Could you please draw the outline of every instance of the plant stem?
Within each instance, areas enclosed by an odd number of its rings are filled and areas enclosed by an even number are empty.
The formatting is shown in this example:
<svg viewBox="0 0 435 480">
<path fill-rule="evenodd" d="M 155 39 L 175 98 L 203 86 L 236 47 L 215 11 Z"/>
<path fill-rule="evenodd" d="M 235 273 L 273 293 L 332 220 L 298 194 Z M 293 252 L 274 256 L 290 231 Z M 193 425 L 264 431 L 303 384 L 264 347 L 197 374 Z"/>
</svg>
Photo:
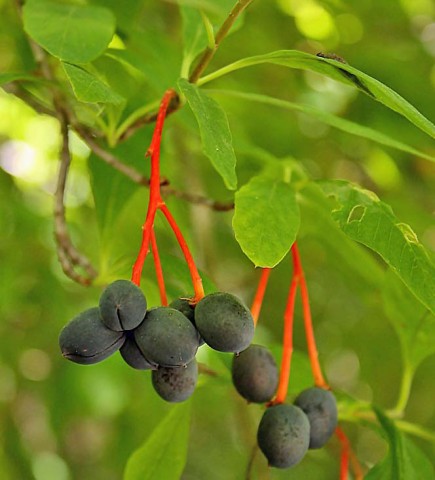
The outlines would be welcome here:
<svg viewBox="0 0 435 480">
<path fill-rule="evenodd" d="M 57 102 L 54 102 L 56 106 L 58 114 L 58 119 L 60 124 L 62 144 L 60 152 L 60 158 L 56 189 L 54 196 L 54 233 L 59 261 L 63 271 L 68 277 L 80 284 L 86 286 L 90 285 L 97 274 L 96 270 L 92 266 L 89 260 L 75 248 L 69 235 L 66 218 L 66 212 L 64 200 L 66 184 L 71 160 L 71 155 L 69 147 L 68 122 L 63 110 L 59 108 Z M 83 268 L 87 275 L 83 276 L 75 270 L 77 266 Z"/>
<path fill-rule="evenodd" d="M 275 398 L 271 403 L 271 405 L 279 404 L 284 402 L 287 395 L 290 373 L 292 353 L 293 351 L 293 329 L 294 309 L 298 283 L 298 278 L 296 273 L 294 270 L 291 283 L 286 307 L 284 315 L 283 351 L 282 354 L 280 374 L 279 382 Z"/>
<path fill-rule="evenodd" d="M 361 423 L 361 420 L 371 423 L 377 423 L 377 419 L 376 416 L 372 410 L 370 404 L 363 402 L 356 402 L 352 409 L 347 412 L 340 408 L 340 420 L 355 423 Z M 435 443 L 435 432 L 410 422 L 403 420 L 395 419 L 391 416 L 393 412 L 386 412 L 388 417 L 395 420 L 395 424 L 399 430 L 410 434 L 425 440 Z"/>
<path fill-rule="evenodd" d="M 132 281 L 139 286 L 144 262 L 149 251 L 149 245 L 153 240 L 153 228 L 157 210 L 161 210 L 165 216 L 176 237 L 184 256 L 190 272 L 194 289 L 195 295 L 192 301 L 193 304 L 199 302 L 204 295 L 202 281 L 186 242 L 176 222 L 162 198 L 161 194 L 160 171 L 160 149 L 161 139 L 165 118 L 172 99 L 178 96 L 174 90 L 170 89 L 165 92 L 161 102 L 151 143 L 147 151 L 146 155 L 151 157 L 150 193 L 147 213 L 145 222 L 143 226 L 143 231 L 142 240 L 137 259 L 133 266 L 132 277 Z M 155 266 L 158 277 L 161 273 L 161 280 L 163 283 L 163 277 L 159 257 L 154 253 Z M 157 244 L 155 243 L 153 252 L 157 252 Z M 162 303 L 167 302 L 165 293 Z M 160 289 L 161 295 L 164 290 L 164 286 Z"/>
<path fill-rule="evenodd" d="M 350 446 L 349 441 L 347 437 L 341 427 L 337 426 L 335 431 L 335 435 L 336 435 L 341 445 L 341 449 L 340 472 L 340 480 L 347 480 L 348 478 L 349 463 L 350 451 Z"/>
<path fill-rule="evenodd" d="M 175 91 L 170 89 L 166 91 L 162 99 L 160 106 L 154 131 L 151 143 L 146 155 L 151 157 L 150 191 L 148 208 L 145 222 L 142 228 L 143 230 L 142 241 L 137 259 L 133 266 L 132 276 L 131 281 L 139 286 L 144 262 L 148 253 L 151 234 L 157 209 L 163 202 L 160 191 L 160 168 L 159 164 L 160 158 L 160 146 L 163 127 L 167 109 L 172 98 L 176 95 Z"/>
<path fill-rule="evenodd" d="M 191 254 L 187 244 L 182 234 L 182 233 L 166 205 L 162 203 L 159 208 L 165 216 L 175 235 L 185 258 L 191 277 L 195 295 L 190 304 L 195 304 L 199 302 L 204 296 L 204 291 L 201 278 L 197 269 L 193 258 Z"/>
<path fill-rule="evenodd" d="M 205 69 L 206 69 L 211 60 L 214 56 L 221 42 L 226 36 L 238 17 L 253 0 L 238 0 L 215 36 L 214 46 L 208 46 L 204 51 L 195 68 L 189 78 L 189 82 L 196 83 Z"/>
<path fill-rule="evenodd" d="M 251 308 L 251 312 L 254 322 L 254 327 L 257 324 L 260 313 L 265 292 L 270 274 L 272 268 L 263 268 L 254 299 Z"/>
<path fill-rule="evenodd" d="M 404 367 L 401 383 L 400 391 L 398 400 L 394 409 L 390 412 L 392 416 L 399 417 L 403 416 L 406 407 L 408 402 L 411 391 L 412 384 L 414 373 L 414 367 L 407 362 Z"/>
<path fill-rule="evenodd" d="M 296 241 L 291 248 L 294 267 L 294 274 L 298 278 L 301 290 L 301 295 L 303 310 L 304 322 L 308 353 L 315 384 L 316 386 L 327 389 L 330 389 L 323 376 L 318 359 L 318 353 L 314 333 L 310 308 L 308 291 L 302 266 Z"/>
<path fill-rule="evenodd" d="M 147 104 L 131 113 L 116 129 L 115 135 L 116 143 L 121 138 L 125 139 L 127 135 L 126 133 L 132 125 L 137 125 L 136 122 L 141 121 L 147 124 L 148 120 L 148 117 L 151 112 L 155 112 L 155 109 L 159 107 L 158 101 L 156 101 Z M 144 120 L 147 119 L 147 121 Z"/>
<path fill-rule="evenodd" d="M 167 306 L 168 304 L 165 285 L 162 267 L 158 251 L 158 248 L 154 230 L 152 227 L 151 236 L 151 244 L 154 262 L 157 280 L 160 296 L 162 306 Z"/>
<path fill-rule="evenodd" d="M 432 431 L 418 425 L 402 420 L 396 420 L 396 426 L 402 431 L 413 435 L 425 440 L 435 443 L 435 432 Z"/>
</svg>

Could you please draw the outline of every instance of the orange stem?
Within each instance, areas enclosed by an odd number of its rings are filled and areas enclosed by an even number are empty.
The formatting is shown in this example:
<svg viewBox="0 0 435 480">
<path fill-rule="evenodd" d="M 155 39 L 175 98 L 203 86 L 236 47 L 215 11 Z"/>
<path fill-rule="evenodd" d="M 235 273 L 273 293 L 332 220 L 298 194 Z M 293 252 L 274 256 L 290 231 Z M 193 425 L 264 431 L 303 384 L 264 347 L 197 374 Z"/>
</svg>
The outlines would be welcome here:
<svg viewBox="0 0 435 480">
<path fill-rule="evenodd" d="M 349 467 L 350 447 L 349 441 L 342 429 L 338 426 L 335 431 L 337 437 L 341 444 L 341 449 L 340 472 L 340 480 L 347 480 L 348 478 Z"/>
<path fill-rule="evenodd" d="M 301 294 L 305 331 L 307 344 L 307 348 L 315 385 L 322 388 L 329 389 L 330 388 L 323 376 L 318 358 L 318 352 L 315 339 L 308 294 L 308 290 L 296 242 L 295 242 L 291 249 L 294 268 L 294 273 L 298 278 L 301 290 Z"/>
<path fill-rule="evenodd" d="M 167 305 L 167 301 L 162 271 L 159 257 L 157 251 L 157 244 L 154 235 L 153 229 L 156 213 L 160 208 L 174 232 L 185 258 L 192 278 L 195 296 L 192 302 L 197 303 L 204 295 L 202 281 L 191 254 L 179 228 L 162 198 L 160 180 L 160 147 L 163 128 L 168 108 L 172 99 L 176 96 L 176 92 L 170 89 L 165 92 L 161 102 L 151 143 L 146 155 L 151 157 L 150 191 L 148 208 L 145 222 L 142 228 L 143 231 L 141 244 L 137 258 L 133 266 L 132 277 L 132 282 L 139 286 L 144 263 L 149 251 L 149 244 L 152 243 L 154 260 L 162 303 L 162 305 Z"/>
<path fill-rule="evenodd" d="M 363 470 L 356 456 L 352 450 L 349 439 L 341 428 L 340 426 L 336 426 L 335 434 L 339 440 L 342 446 L 340 468 L 340 480 L 347 480 L 348 476 L 349 468 L 349 461 L 354 475 L 355 480 L 363 480 L 364 476 Z"/>
<path fill-rule="evenodd" d="M 142 228 L 143 232 L 142 236 L 142 240 L 138 256 L 133 266 L 132 277 L 132 282 L 139 286 L 144 262 L 149 251 L 149 245 L 156 212 L 162 202 L 163 203 L 160 190 L 160 145 L 162 132 L 167 110 L 171 101 L 177 94 L 174 90 L 170 89 L 165 92 L 160 105 L 155 127 L 151 143 L 146 155 L 151 157 L 150 191 L 148 208 L 145 222 Z"/>
<path fill-rule="evenodd" d="M 152 227 L 151 234 L 151 243 L 154 262 L 156 274 L 159 290 L 161 302 L 161 306 L 168 306 L 168 303 L 166 291 L 164 279 L 163 272 L 158 250 L 158 247 L 154 230 Z"/>
<path fill-rule="evenodd" d="M 204 296 L 204 291 L 202 281 L 192 256 L 185 240 L 180 229 L 177 224 L 175 220 L 169 210 L 167 206 L 163 202 L 159 207 L 162 212 L 165 216 L 176 237 L 185 258 L 191 277 L 195 295 L 192 300 L 192 304 L 198 303 Z"/>
<path fill-rule="evenodd" d="M 254 322 L 254 327 L 257 324 L 260 313 L 265 292 L 270 274 L 272 268 L 263 268 L 254 299 L 251 307 L 251 311 Z"/>
<path fill-rule="evenodd" d="M 279 382 L 275 398 L 271 403 L 271 405 L 279 404 L 284 402 L 287 395 L 290 373 L 292 353 L 293 353 L 293 329 L 294 309 L 298 283 L 298 279 L 294 271 L 291 283 L 286 307 L 284 315 L 283 351 L 282 354 L 280 374 Z"/>
<path fill-rule="evenodd" d="M 350 454 L 350 461 L 355 480 L 364 480 L 364 475 L 363 470 L 356 456 L 351 449 Z"/>
</svg>

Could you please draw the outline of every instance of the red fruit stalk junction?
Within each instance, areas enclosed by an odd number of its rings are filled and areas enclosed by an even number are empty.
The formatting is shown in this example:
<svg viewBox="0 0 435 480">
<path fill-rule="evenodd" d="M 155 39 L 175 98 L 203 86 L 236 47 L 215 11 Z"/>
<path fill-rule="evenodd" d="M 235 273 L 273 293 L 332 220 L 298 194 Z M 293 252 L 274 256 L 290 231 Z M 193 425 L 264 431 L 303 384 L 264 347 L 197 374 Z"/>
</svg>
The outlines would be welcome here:
<svg viewBox="0 0 435 480">
<path fill-rule="evenodd" d="M 274 398 L 266 404 L 267 408 L 283 404 L 287 396 L 290 374 L 293 349 L 293 330 L 295 301 L 298 288 L 300 288 L 304 323 L 308 355 L 315 386 L 329 392 L 331 388 L 326 381 L 321 370 L 315 338 L 309 300 L 308 289 L 296 241 L 292 246 L 291 250 L 293 269 L 284 315 L 283 347 L 279 380 L 278 386 Z M 334 431 L 341 445 L 340 480 L 348 480 L 349 468 L 350 463 L 355 479 L 362 480 L 363 476 L 362 469 L 356 457 L 351 448 L 349 440 L 341 427 L 337 426 Z M 271 271 L 271 268 L 263 268 L 251 308 L 255 324 L 257 324 Z"/>
<path fill-rule="evenodd" d="M 194 292 L 194 297 L 191 302 L 197 304 L 204 296 L 204 292 L 201 278 L 189 249 L 180 229 L 165 203 L 161 194 L 160 163 L 160 152 L 161 138 L 165 119 L 171 100 L 175 99 L 177 95 L 174 90 L 170 89 L 165 92 L 160 105 L 151 144 L 146 153 L 146 157 L 151 157 L 150 189 L 148 209 L 143 227 L 142 241 L 138 255 L 133 267 L 132 277 L 131 278 L 132 282 L 139 286 L 143 266 L 149 250 L 150 242 L 152 245 L 153 255 L 155 264 L 162 305 L 167 305 L 167 302 L 161 266 L 158 254 L 157 245 L 153 232 L 156 213 L 158 209 L 163 213 L 174 233 L 182 251 L 189 269 L 192 280 Z"/>
</svg>

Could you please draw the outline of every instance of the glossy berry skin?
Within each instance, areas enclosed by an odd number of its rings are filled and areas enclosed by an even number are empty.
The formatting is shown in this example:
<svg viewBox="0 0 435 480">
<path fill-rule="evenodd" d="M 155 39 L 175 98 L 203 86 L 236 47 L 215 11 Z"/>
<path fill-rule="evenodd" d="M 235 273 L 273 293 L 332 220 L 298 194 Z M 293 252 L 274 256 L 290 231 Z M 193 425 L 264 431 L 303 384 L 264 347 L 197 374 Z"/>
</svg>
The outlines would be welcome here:
<svg viewBox="0 0 435 480">
<path fill-rule="evenodd" d="M 252 316 L 249 310 L 238 298 L 233 295 L 228 293 L 217 292 L 206 296 L 198 303 L 195 309 L 195 323 L 200 334 L 207 344 L 217 351 L 238 353 L 246 349 L 251 342 L 254 334 L 254 325 Z"/>
<path fill-rule="evenodd" d="M 126 332 L 127 337 L 123 345 L 120 349 L 120 353 L 125 362 L 130 366 L 135 369 L 142 370 L 157 369 L 157 365 L 150 362 L 146 359 L 136 343 L 133 332 Z"/>
<path fill-rule="evenodd" d="M 270 466 L 281 468 L 287 468 L 295 465 L 300 462 L 308 450 L 310 434 L 310 425 L 307 417 L 299 407 L 292 405 L 279 404 L 268 408 L 261 419 L 257 434 L 257 441 L 261 450 L 266 457 Z"/>
<path fill-rule="evenodd" d="M 274 395 L 278 386 L 279 374 L 277 366 L 271 353 L 266 347 L 252 344 L 238 355 L 234 355 L 232 366 L 232 378 L 234 386 L 240 395 L 250 402 L 259 403 L 268 402 Z"/>
<path fill-rule="evenodd" d="M 185 315 L 192 323 L 196 327 L 194 316 L 195 307 L 191 305 L 187 298 L 179 298 L 172 301 L 169 305 L 169 307 L 173 308 L 179 311 Z M 205 342 L 199 334 L 198 331 L 199 346 L 202 346 Z"/>
<path fill-rule="evenodd" d="M 138 328 L 134 330 L 135 341 L 145 357 L 149 362 L 166 367 L 174 367 L 183 366 L 190 362 L 194 357 L 198 348 L 198 335 L 197 331 L 191 322 L 179 311 L 169 307 L 158 307 L 148 311 L 144 320 Z"/>
<path fill-rule="evenodd" d="M 198 368 L 196 360 L 194 359 L 184 367 L 160 367 L 152 372 L 152 383 L 155 390 L 161 398 L 169 402 L 181 402 L 190 397 L 193 393 L 197 382 L 198 374 Z"/>
<path fill-rule="evenodd" d="M 83 364 L 93 364 L 101 361 L 108 357 L 119 349 L 125 341 L 125 334 L 122 332 L 116 332 L 108 328 L 102 323 L 98 307 L 94 307 L 83 312 L 78 315 L 65 326 L 62 330 L 59 337 L 59 344 L 64 357 L 76 363 Z"/>
<path fill-rule="evenodd" d="M 100 298 L 99 304 L 101 316 L 104 323 L 107 327 L 115 331 L 122 331 L 131 330 L 137 327 L 143 320 L 145 316 L 147 308 L 147 303 L 145 297 L 140 288 L 129 280 L 117 280 L 106 287 Z"/>
<path fill-rule="evenodd" d="M 332 435 L 337 425 L 337 409 L 335 397 L 331 392 L 322 388 L 312 387 L 302 392 L 296 399 L 294 403 L 304 411 L 308 418 L 310 423 L 310 440 L 309 449 L 317 449 L 323 447 Z"/>
</svg>

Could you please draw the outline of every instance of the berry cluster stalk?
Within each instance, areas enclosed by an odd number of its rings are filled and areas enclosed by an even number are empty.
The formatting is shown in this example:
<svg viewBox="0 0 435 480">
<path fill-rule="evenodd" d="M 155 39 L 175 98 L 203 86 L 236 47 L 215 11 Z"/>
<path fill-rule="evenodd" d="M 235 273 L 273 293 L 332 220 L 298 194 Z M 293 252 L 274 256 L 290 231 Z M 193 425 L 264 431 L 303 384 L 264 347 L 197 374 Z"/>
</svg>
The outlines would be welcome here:
<svg viewBox="0 0 435 480">
<path fill-rule="evenodd" d="M 293 273 L 286 308 L 284 315 L 283 351 L 282 356 L 279 382 L 275 398 L 272 403 L 274 405 L 279 404 L 284 402 L 287 395 L 289 381 L 290 375 L 291 361 L 293 350 L 293 331 L 294 309 L 298 283 L 298 280 Z"/>
<path fill-rule="evenodd" d="M 185 258 L 191 277 L 194 290 L 194 294 L 193 303 L 197 303 L 204 295 L 202 281 L 186 242 L 175 220 L 170 213 L 161 195 L 160 174 L 160 150 L 161 138 L 165 119 L 171 100 L 176 98 L 176 92 L 170 89 L 165 92 L 161 102 L 154 131 L 150 146 L 146 152 L 146 156 L 151 158 L 150 190 L 148 208 L 146 218 L 142 228 L 142 241 L 137 258 L 133 266 L 132 276 L 131 281 L 139 286 L 144 262 L 149 252 L 150 243 L 152 244 L 154 259 L 161 297 L 163 305 L 167 304 L 166 295 L 163 279 L 163 274 L 157 251 L 157 245 L 153 238 L 153 227 L 157 210 L 161 210 L 168 222 L 176 237 Z"/>
<path fill-rule="evenodd" d="M 275 405 L 284 403 L 287 396 L 293 349 L 293 330 L 295 301 L 298 288 L 300 288 L 308 354 L 315 385 L 321 388 L 330 389 L 321 371 L 315 339 L 310 308 L 308 290 L 296 241 L 291 248 L 293 271 L 284 317 L 283 348 L 279 381 L 275 397 L 267 406 Z M 351 448 L 349 440 L 341 427 L 336 427 L 335 434 L 341 445 L 340 480 L 348 480 L 350 464 L 356 480 L 363 480 L 363 474 L 361 466 Z M 251 308 L 251 312 L 254 319 L 254 324 L 257 324 L 270 274 L 272 268 L 263 268 Z"/>
<path fill-rule="evenodd" d="M 283 350 L 281 363 L 280 378 L 275 399 L 270 403 L 274 405 L 284 402 L 287 394 L 290 372 L 293 347 L 293 333 L 294 311 L 295 300 L 298 287 L 300 288 L 307 345 L 308 354 L 315 385 L 321 388 L 330 389 L 323 376 L 318 358 L 318 353 L 314 333 L 310 308 L 308 290 L 296 241 L 291 248 L 293 267 L 293 272 L 284 317 Z M 251 311 L 254 321 L 254 325 L 257 324 L 265 292 L 271 271 L 271 268 L 263 268 L 255 296 L 251 307 Z"/>
<path fill-rule="evenodd" d="M 300 287 L 303 311 L 304 323 L 307 345 L 308 353 L 315 384 L 316 386 L 327 389 L 330 389 L 323 376 L 318 358 L 318 353 L 315 339 L 310 307 L 308 291 L 296 241 L 291 248 L 294 269 L 293 274 L 293 278 L 296 279 Z"/>
<path fill-rule="evenodd" d="M 335 434 L 339 441 L 341 445 L 340 477 L 338 478 L 341 480 L 348 480 L 349 468 L 350 463 L 353 472 L 354 480 L 363 480 L 364 476 L 362 468 L 355 455 L 351 448 L 350 442 L 348 438 L 342 429 L 338 426 L 335 431 Z"/>
<path fill-rule="evenodd" d="M 340 471 L 340 475 L 339 480 L 348 480 L 349 463 L 350 451 L 350 446 L 348 438 L 340 427 L 336 427 L 335 433 L 337 437 L 341 444 L 341 450 Z"/>
<path fill-rule="evenodd" d="M 254 326 L 256 326 L 259 317 L 264 296 L 268 281 L 270 273 L 271 273 L 271 268 L 263 268 L 260 279 L 254 299 L 251 308 L 251 312 L 254 322 Z"/>
<path fill-rule="evenodd" d="M 154 228 L 153 227 L 151 235 L 151 245 L 156 274 L 157 281 L 159 289 L 160 297 L 162 306 L 167 306 L 168 304 L 165 285 L 162 267 L 159 254 L 158 249 Z"/>
</svg>

